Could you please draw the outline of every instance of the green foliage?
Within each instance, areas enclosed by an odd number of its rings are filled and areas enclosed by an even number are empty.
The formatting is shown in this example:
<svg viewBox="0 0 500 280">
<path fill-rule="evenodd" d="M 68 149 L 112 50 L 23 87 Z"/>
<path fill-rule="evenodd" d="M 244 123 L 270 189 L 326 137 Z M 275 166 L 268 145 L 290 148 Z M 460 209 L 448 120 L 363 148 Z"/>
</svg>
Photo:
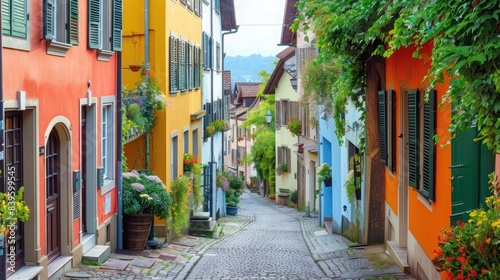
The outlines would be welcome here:
<svg viewBox="0 0 500 280">
<path fill-rule="evenodd" d="M 299 12 L 292 27 L 296 31 L 313 32 L 315 37 L 313 41 L 321 51 L 307 69 L 304 81 L 307 96 L 323 106 L 326 113 L 332 112 L 336 127 L 336 133 L 339 140 L 345 133 L 341 114 L 348 99 L 356 100 L 356 108 L 361 111 L 364 120 L 364 92 L 366 85 L 366 62 L 374 55 L 383 55 L 387 57 L 400 48 L 416 44 L 417 50 L 413 56 L 420 57 L 419 51 L 424 44 L 432 43 L 433 49 L 431 56 L 432 65 L 427 77 L 431 89 L 449 77 L 450 86 L 443 99 L 443 104 L 451 102 L 455 112 L 449 130 L 455 137 L 456 131 L 462 131 L 476 120 L 479 130 L 479 138 L 492 150 L 500 153 L 500 76 L 499 72 L 500 54 L 498 50 L 500 46 L 499 26 L 500 8 L 497 1 L 477 1 L 463 0 L 451 1 L 359 0 L 336 1 L 310 0 L 298 0 L 297 5 Z M 334 104 L 330 111 L 329 104 Z"/>
<path fill-rule="evenodd" d="M 344 187 L 346 188 L 347 198 L 349 203 L 353 205 L 354 205 L 355 201 L 356 201 L 356 197 L 355 193 L 357 189 L 360 189 L 360 182 L 356 182 L 355 184 L 354 176 L 354 172 L 352 169 L 348 174 L 346 179 L 344 183 Z"/>
<path fill-rule="evenodd" d="M 299 191 L 295 190 L 290 194 L 290 201 L 295 204 L 298 203 L 298 192 Z"/>
<path fill-rule="evenodd" d="M 270 194 L 275 194 L 275 168 L 276 164 L 275 149 L 275 135 L 274 130 L 275 128 L 274 95 L 263 95 L 262 92 L 269 79 L 269 75 L 263 70 L 260 74 L 263 78 L 261 86 L 258 92 L 258 96 L 262 99 L 257 108 L 249 112 L 248 119 L 241 125 L 245 128 L 248 129 L 253 126 L 257 128 L 254 134 L 254 142 L 252 146 L 250 154 L 247 155 L 246 162 L 253 163 L 259 177 L 267 180 L 270 190 Z M 269 126 L 265 120 L 265 116 L 268 110 L 273 114 L 273 120 Z"/>
<path fill-rule="evenodd" d="M 25 222 L 29 217 L 30 211 L 24 200 L 24 187 L 20 187 L 16 194 L 15 189 L 9 184 L 8 189 L 9 192 L 5 193 L 0 192 L 0 231 L 5 232 L 6 230 L 15 231 L 14 227 L 16 226 L 18 221 Z M 6 174 L 10 174 L 7 171 Z"/>
<path fill-rule="evenodd" d="M 189 218 L 190 214 L 189 207 L 189 202 L 188 200 L 190 184 L 190 178 L 186 175 L 178 177 L 171 183 L 171 194 L 173 202 L 172 203 L 172 211 L 171 215 L 173 228 L 177 236 L 181 236 L 181 230 L 189 225 Z"/>
<path fill-rule="evenodd" d="M 237 206 L 239 202 L 239 198 L 243 192 L 244 182 L 241 178 L 237 177 L 226 176 L 227 179 L 228 177 L 229 184 L 229 188 L 225 191 L 226 201 L 226 205 L 228 206 L 232 206 L 236 207 Z"/>
<path fill-rule="evenodd" d="M 144 131 L 144 129 L 146 125 L 147 119 L 143 116 L 141 112 L 141 108 L 139 104 L 133 103 L 126 108 L 126 114 L 127 120 L 129 120 L 133 123 L 134 123 L 137 128 L 139 128 L 140 131 Z"/>
<path fill-rule="evenodd" d="M 129 172 L 122 173 L 123 185 L 122 199 L 123 203 L 123 212 L 125 215 L 132 214 L 152 213 L 160 219 L 167 219 L 170 215 L 170 209 L 172 205 L 172 199 L 160 178 L 154 175 L 139 174 L 136 170 Z"/>
<path fill-rule="evenodd" d="M 332 168 L 326 163 L 322 163 L 324 164 L 321 164 L 317 172 L 317 182 L 320 187 L 323 182 L 328 179 L 331 178 L 332 172 Z"/>
</svg>

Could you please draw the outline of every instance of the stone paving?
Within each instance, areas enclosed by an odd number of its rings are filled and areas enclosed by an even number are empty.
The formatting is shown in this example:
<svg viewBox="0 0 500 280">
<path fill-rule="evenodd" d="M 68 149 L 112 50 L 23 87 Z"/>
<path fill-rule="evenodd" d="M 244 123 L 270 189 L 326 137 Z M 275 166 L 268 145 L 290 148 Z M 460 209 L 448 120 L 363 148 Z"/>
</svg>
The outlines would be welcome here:
<svg viewBox="0 0 500 280">
<path fill-rule="evenodd" d="M 328 234 L 323 227 L 318 226 L 318 218 L 313 215 L 308 217 L 295 209 L 276 205 L 274 201 L 246 191 L 240 198 L 238 215 L 223 217 L 218 221 L 223 230 L 223 237 L 214 239 L 186 235 L 159 249 L 135 252 L 122 250 L 111 254 L 111 258 L 101 266 L 80 265 L 67 273 L 60 280 L 79 279 L 124 279 L 131 280 L 156 279 L 315 279 L 415 279 L 403 273 L 392 262 L 381 246 L 371 247 L 363 250 L 342 236 Z"/>
</svg>

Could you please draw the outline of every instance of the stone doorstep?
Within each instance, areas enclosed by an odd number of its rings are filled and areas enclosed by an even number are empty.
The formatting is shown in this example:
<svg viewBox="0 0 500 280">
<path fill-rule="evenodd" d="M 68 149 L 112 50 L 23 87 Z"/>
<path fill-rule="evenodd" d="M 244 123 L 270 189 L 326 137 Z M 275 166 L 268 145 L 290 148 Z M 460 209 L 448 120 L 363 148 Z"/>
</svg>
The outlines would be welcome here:
<svg viewBox="0 0 500 280">
<path fill-rule="evenodd" d="M 60 256 L 48 265 L 48 278 L 51 279 L 57 279 L 72 268 L 72 262 L 71 262 L 73 258 L 70 256 Z"/>
<path fill-rule="evenodd" d="M 38 279 L 38 276 L 43 269 L 43 266 L 29 266 L 25 265 L 13 274 L 6 279 L 9 280 L 25 280 Z"/>
<path fill-rule="evenodd" d="M 391 258 L 394 262 L 401 270 L 403 272 L 407 274 L 410 273 L 410 267 L 407 261 L 407 248 L 402 248 L 397 246 L 396 242 L 392 241 L 387 241 L 387 251 L 388 251 Z"/>
<path fill-rule="evenodd" d="M 100 245 L 96 245 L 90 250 L 85 254 L 83 256 L 83 260 L 84 260 L 101 263 L 101 264 L 108 260 L 110 256 L 110 247 L 108 246 Z"/>
</svg>

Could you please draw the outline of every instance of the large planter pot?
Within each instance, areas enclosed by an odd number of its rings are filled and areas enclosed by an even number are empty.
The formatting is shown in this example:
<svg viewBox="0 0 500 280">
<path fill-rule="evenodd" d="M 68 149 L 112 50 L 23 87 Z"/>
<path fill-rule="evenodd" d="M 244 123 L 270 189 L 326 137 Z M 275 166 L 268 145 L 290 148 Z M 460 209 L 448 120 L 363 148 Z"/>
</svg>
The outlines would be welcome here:
<svg viewBox="0 0 500 280">
<path fill-rule="evenodd" d="M 236 215 L 237 213 L 238 207 L 236 206 L 226 206 L 226 214 L 229 215 Z"/>
<path fill-rule="evenodd" d="M 123 232 L 124 248 L 130 250 L 144 250 L 154 218 L 154 216 L 151 212 L 147 214 L 142 214 L 124 215 L 123 224 Z"/>
</svg>

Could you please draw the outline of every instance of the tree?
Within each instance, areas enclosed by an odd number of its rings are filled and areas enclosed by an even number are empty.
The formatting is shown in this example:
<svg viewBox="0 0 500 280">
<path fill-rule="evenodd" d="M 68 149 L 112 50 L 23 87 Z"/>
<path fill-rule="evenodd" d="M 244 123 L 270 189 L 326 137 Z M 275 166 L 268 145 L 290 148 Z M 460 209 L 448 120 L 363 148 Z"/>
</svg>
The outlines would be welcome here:
<svg viewBox="0 0 500 280">
<path fill-rule="evenodd" d="M 262 82 L 257 94 L 257 98 L 261 99 L 261 100 L 257 108 L 249 112 L 248 118 L 243 122 L 242 127 L 247 128 L 247 129 L 253 126 L 257 127 L 253 135 L 254 141 L 250 152 L 243 161 L 246 163 L 253 163 L 259 177 L 268 181 L 270 194 L 275 194 L 275 137 L 274 128 L 275 126 L 273 121 L 268 125 L 266 121 L 265 116 L 269 109 L 274 117 L 275 102 L 274 95 L 264 95 L 263 91 L 269 79 L 269 74 L 265 71 L 263 71 L 258 74 L 262 77 Z"/>
</svg>

